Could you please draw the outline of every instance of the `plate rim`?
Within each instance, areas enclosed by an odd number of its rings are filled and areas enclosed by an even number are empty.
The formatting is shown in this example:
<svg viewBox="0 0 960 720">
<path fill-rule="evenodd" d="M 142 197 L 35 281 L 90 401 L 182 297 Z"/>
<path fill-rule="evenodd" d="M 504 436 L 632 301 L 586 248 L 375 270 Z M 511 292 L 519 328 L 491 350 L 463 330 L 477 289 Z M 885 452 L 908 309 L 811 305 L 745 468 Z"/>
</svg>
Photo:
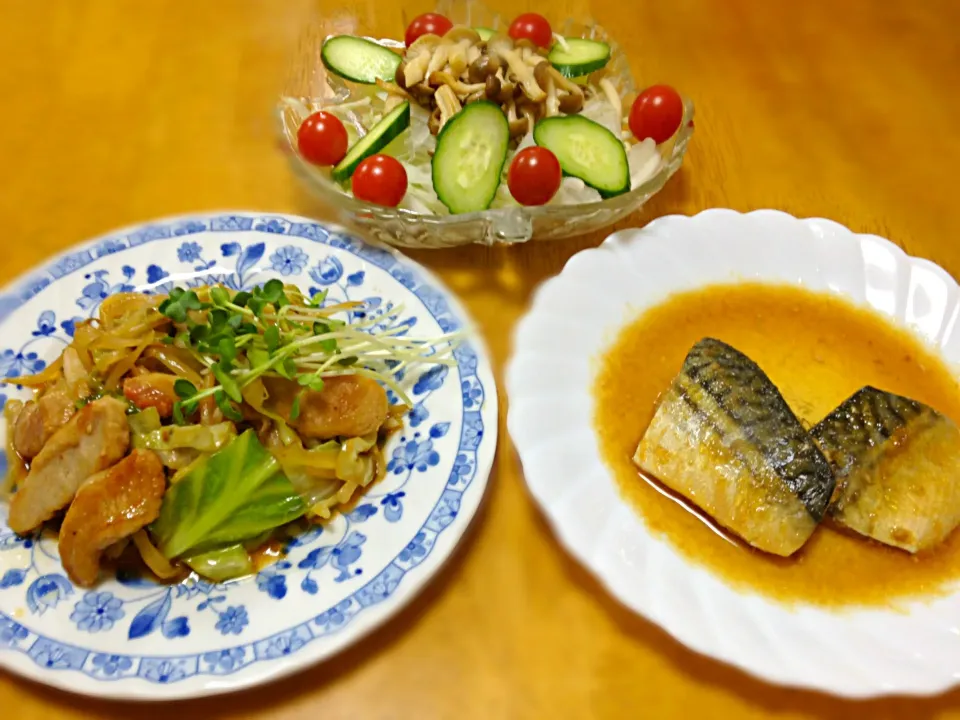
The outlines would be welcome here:
<svg viewBox="0 0 960 720">
<path fill-rule="evenodd" d="M 764 219 L 798 224 L 816 232 L 826 228 L 837 234 L 830 240 L 862 249 L 866 243 L 879 244 L 896 259 L 897 267 L 921 268 L 937 277 L 954 293 L 960 294 L 960 284 L 943 268 L 929 260 L 912 256 L 890 240 L 871 233 L 857 233 L 836 221 L 821 217 L 799 218 L 781 210 L 761 209 L 745 212 L 722 208 L 712 208 L 692 215 L 674 214 L 658 217 L 643 227 L 620 230 L 611 234 L 598 246 L 585 249 L 571 256 L 560 272 L 542 282 L 535 292 L 528 309 L 514 328 L 510 355 L 504 373 L 504 389 L 508 399 L 506 426 L 524 471 L 523 476 L 528 491 L 561 548 L 582 565 L 608 594 L 625 607 L 663 629 L 677 642 L 696 653 L 727 664 L 758 680 L 796 689 L 816 691 L 856 699 L 897 695 L 921 697 L 938 694 L 960 683 L 960 677 L 943 677 L 917 688 L 908 685 L 890 686 L 875 681 L 869 690 L 831 687 L 796 677 L 784 668 L 766 667 L 761 670 L 729 652 L 722 642 L 707 640 L 684 628 L 682 620 L 661 611 L 664 603 L 632 597 L 616 584 L 599 556 L 606 555 L 600 547 L 581 547 L 564 523 L 570 519 L 554 507 L 530 479 L 536 464 L 530 457 L 538 446 L 538 441 L 517 441 L 523 434 L 517 407 L 537 396 L 518 390 L 517 369 L 521 358 L 533 351 L 529 344 L 524 348 L 523 336 L 538 314 L 544 311 L 544 300 L 554 287 L 583 286 L 583 276 L 579 269 L 587 256 L 608 253 L 619 246 L 666 241 L 658 234 L 665 229 L 674 237 L 695 232 L 694 222 L 730 221 L 749 222 Z M 659 541 L 643 524 L 643 520 L 621 495 L 602 456 L 595 458 L 604 475 L 614 486 L 616 504 L 609 510 L 608 521 L 625 513 L 639 520 L 645 540 Z M 716 578 L 708 569 L 682 558 L 687 573 L 705 573 Z M 631 305 L 629 316 L 617 322 L 621 330 L 630 319 L 656 303 L 638 307 Z M 730 588 L 744 599 L 742 606 L 747 609 L 754 599 L 772 602 L 767 597 L 740 593 Z M 857 304 L 862 304 L 843 290 L 840 295 Z M 902 320 L 884 312 L 898 326 L 903 326 Z M 745 281 L 764 282 L 762 277 L 744 277 Z M 863 608 L 867 612 L 887 612 L 879 608 Z M 587 394 L 593 407 L 592 393 L 586 388 Z M 805 286 L 799 279 L 791 284 Z M 816 292 L 835 292 L 823 289 Z"/>
<path fill-rule="evenodd" d="M 455 520 L 441 529 L 426 556 L 400 574 L 396 586 L 379 601 L 362 604 L 351 620 L 364 616 L 361 623 L 345 623 L 332 632 L 309 636 L 297 650 L 279 658 L 257 657 L 255 646 L 289 634 L 313 621 L 315 614 L 285 629 L 229 647 L 249 647 L 253 657 L 228 675 L 200 671 L 200 658 L 210 650 L 178 655 L 150 654 L 125 655 L 136 661 L 197 659 L 197 670 L 174 682 L 158 682 L 136 674 L 113 678 L 91 675 L 84 662 L 81 668 L 44 668 L 28 652 L 43 640 L 69 650 L 79 646 L 29 630 L 36 637 L 28 644 L 0 644 L 0 667 L 16 675 L 74 694 L 131 701 L 159 702 L 236 692 L 276 680 L 325 662 L 393 619 L 420 594 L 454 556 L 484 500 L 497 449 L 499 410 L 497 386 L 486 344 L 473 319 L 458 297 L 429 269 L 390 246 L 336 223 L 283 212 L 221 209 L 169 215 L 125 225 L 70 245 L 18 274 L 0 288 L 0 328 L 14 309 L 56 282 L 113 253 L 91 253 L 106 243 L 153 229 L 167 228 L 167 234 L 144 238 L 120 250 L 133 250 L 152 241 L 177 241 L 219 233 L 258 233 L 318 244 L 347 253 L 390 274 L 374 257 L 385 252 L 393 262 L 410 269 L 423 284 L 438 291 L 447 306 L 446 312 L 435 313 L 424 303 L 424 310 L 436 320 L 448 313 L 470 331 L 469 344 L 477 357 L 477 367 L 472 373 L 486 390 L 483 404 L 476 412 L 480 433 L 475 450 L 477 460 L 473 477 L 460 491 Z M 352 600 L 384 575 L 397 560 L 395 556 L 383 569 L 346 597 Z M 256 226 L 256 221 L 285 221 L 289 227 L 279 232 Z M 207 224 L 203 229 L 175 235 L 173 227 L 192 222 Z M 231 221 L 239 219 L 250 220 L 247 227 L 213 227 L 214 220 Z M 320 229 L 315 235 L 290 233 L 296 224 Z M 330 245 L 329 238 L 341 236 L 351 244 L 347 247 Z M 462 450 L 468 410 L 462 406 L 463 424 L 458 452 Z M 21 626 L 17 618 L 0 611 L 0 620 Z M 449 490 L 446 484 L 430 513 L 431 517 Z M 77 263 L 57 274 L 59 264 L 72 260 Z M 103 653 L 92 648 L 81 648 L 88 657 Z M 374 250 L 369 257 L 356 251 L 365 247 Z M 421 532 L 429 521 L 429 516 L 415 532 Z M 412 573 L 414 579 L 401 582 Z M 423 302 L 411 288 L 407 290 Z M 263 272 L 277 274 L 265 267 Z"/>
</svg>

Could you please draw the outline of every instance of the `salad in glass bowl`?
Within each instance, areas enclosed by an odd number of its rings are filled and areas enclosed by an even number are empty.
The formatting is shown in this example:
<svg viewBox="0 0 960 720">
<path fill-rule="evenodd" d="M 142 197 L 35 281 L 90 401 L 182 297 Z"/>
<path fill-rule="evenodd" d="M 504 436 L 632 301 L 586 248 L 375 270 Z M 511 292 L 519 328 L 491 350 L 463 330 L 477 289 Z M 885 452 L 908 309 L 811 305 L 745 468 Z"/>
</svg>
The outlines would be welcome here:
<svg viewBox="0 0 960 720">
<path fill-rule="evenodd" d="M 401 246 L 435 247 L 477 242 L 512 242 L 577 234 L 603 228 L 640 207 L 679 167 L 692 131 L 693 105 L 669 85 L 655 85 L 636 93 L 625 56 L 599 26 L 568 23 L 556 29 L 540 14 L 524 13 L 506 24 L 477 3 L 458 2 L 413 19 L 401 39 L 374 39 L 358 33 L 327 34 L 307 41 L 295 89 L 281 97 L 281 124 L 295 166 L 311 186 L 341 210 L 347 221 L 363 225 L 381 240 Z"/>
</svg>

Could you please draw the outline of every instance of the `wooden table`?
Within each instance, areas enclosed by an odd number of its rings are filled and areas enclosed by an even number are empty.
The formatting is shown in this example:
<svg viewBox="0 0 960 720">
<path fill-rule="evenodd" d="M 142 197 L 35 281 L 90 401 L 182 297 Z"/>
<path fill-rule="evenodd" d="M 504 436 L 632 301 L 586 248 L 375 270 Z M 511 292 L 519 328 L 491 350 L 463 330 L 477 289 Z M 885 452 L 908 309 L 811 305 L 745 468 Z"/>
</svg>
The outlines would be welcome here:
<svg viewBox="0 0 960 720">
<path fill-rule="evenodd" d="M 953 171 L 960 163 L 960 43 L 960 5 L 954 0 L 811 0 L 796 3 L 741 0 L 675 0 L 671 2 L 552 0 L 554 17 L 591 15 L 614 32 L 629 52 L 640 83 L 671 82 L 696 100 L 698 125 L 684 168 L 648 206 L 622 226 L 640 225 L 664 213 L 693 213 L 708 207 L 779 208 L 798 216 L 828 216 L 858 231 L 875 232 L 960 273 L 960 211 Z M 297 186 L 277 148 L 271 110 L 301 26 L 317 14 L 349 6 L 346 0 L 216 0 L 165 2 L 101 0 L 4 1 L 0 7 L 0 43 L 5 61 L 0 76 L 0 200 L 4 281 L 73 243 L 122 225 L 168 214 L 218 208 L 246 208 L 320 215 L 324 212 Z M 499 454 L 484 511 L 453 561 L 422 596 L 382 630 L 332 661 L 270 686 L 233 696 L 165 706 L 120 705 L 70 696 L 0 674 L 0 709 L 14 718 L 138 717 L 386 718 L 789 717 L 960 717 L 960 691 L 929 701 L 889 700 L 858 704 L 766 685 L 686 650 L 655 627 L 617 606 L 587 573 L 564 555 L 526 494 L 517 461 L 501 421 Z M 537 283 L 558 272 L 572 254 L 601 240 L 598 236 L 564 242 L 410 253 L 437 272 L 463 299 L 486 333 L 500 383 L 511 331 Z M 366 0 L 384 35 L 402 33 L 400 3 Z M 508 15 L 535 3 L 493 0 Z M 429 7 L 425 1 L 405 4 L 407 18 Z"/>
</svg>

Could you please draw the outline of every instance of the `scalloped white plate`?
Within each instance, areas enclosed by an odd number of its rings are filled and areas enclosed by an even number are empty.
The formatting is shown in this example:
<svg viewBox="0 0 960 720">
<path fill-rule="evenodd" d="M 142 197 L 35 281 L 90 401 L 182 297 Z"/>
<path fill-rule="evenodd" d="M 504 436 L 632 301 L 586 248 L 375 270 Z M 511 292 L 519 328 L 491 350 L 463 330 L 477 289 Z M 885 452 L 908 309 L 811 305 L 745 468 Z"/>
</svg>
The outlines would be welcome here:
<svg viewBox="0 0 960 720">
<path fill-rule="evenodd" d="M 6 504 L 0 505 L 0 667 L 65 690 L 102 697 L 161 700 L 216 694 L 248 687 L 300 670 L 349 646 L 391 617 L 429 581 L 453 551 L 481 502 L 494 455 L 497 431 L 497 394 L 486 352 L 475 332 L 455 351 L 458 367 L 410 370 L 402 382 L 415 405 L 387 449 L 388 477 L 368 490 L 352 511 L 297 538 L 283 558 L 248 579 L 216 585 L 191 579 L 172 586 L 122 576 L 106 577 L 92 591 L 72 586 L 58 558 L 56 538 L 20 538 L 6 527 Z M 121 291 L 167 292 L 171 286 L 221 283 L 244 290 L 277 276 L 312 293 L 325 288 L 331 301 L 360 300 L 368 318 L 400 306 L 411 336 L 430 337 L 472 324 L 460 304 L 428 271 L 395 251 L 362 240 L 337 227 L 290 215 L 233 212 L 164 219 L 114 232 L 55 258 L 0 292 L 0 378 L 31 374 L 57 357 L 73 335 L 75 322 L 94 315 L 105 296 Z M 29 394 L 14 385 L 0 385 L 0 401 Z"/>
<path fill-rule="evenodd" d="M 855 303 L 871 307 L 919 333 L 951 363 L 960 363 L 960 333 L 956 328 L 960 287 L 944 270 L 925 260 L 909 257 L 887 240 L 871 235 L 858 235 L 832 221 L 798 218 L 770 210 L 741 214 L 727 210 L 710 210 L 693 217 L 671 216 L 658 219 L 644 228 L 615 233 L 598 248 L 577 253 L 560 274 L 540 287 L 529 313 L 518 326 L 506 382 L 509 399 L 508 428 L 521 457 L 527 484 L 564 546 L 599 578 L 619 601 L 659 625 L 689 647 L 772 682 L 853 697 L 893 694 L 934 694 L 955 685 L 960 676 L 960 592 L 931 601 L 909 603 L 904 613 L 879 609 L 830 611 L 810 606 L 790 608 L 754 594 L 739 591 L 683 557 L 646 528 L 640 516 L 622 499 L 602 458 L 592 423 L 594 362 L 627 322 L 674 293 L 710 284 L 743 280 L 793 284 L 842 295 Z"/>
</svg>

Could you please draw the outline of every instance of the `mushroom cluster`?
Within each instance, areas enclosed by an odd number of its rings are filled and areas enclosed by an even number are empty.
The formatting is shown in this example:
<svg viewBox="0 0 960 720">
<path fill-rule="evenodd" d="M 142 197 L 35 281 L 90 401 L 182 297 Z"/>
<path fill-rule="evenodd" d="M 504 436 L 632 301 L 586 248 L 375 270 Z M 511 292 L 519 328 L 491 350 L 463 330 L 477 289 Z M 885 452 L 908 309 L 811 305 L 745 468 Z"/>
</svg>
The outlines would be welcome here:
<svg viewBox="0 0 960 720">
<path fill-rule="evenodd" d="M 511 136 L 517 138 L 530 131 L 539 119 L 579 111 L 584 104 L 584 90 L 562 75 L 546 58 L 546 51 L 525 40 L 515 41 L 508 36 L 496 34 L 484 42 L 472 28 L 456 26 L 442 37 L 431 34 L 422 35 L 408 48 L 395 76 L 395 83 L 385 89 L 406 95 L 431 111 L 429 129 L 434 135 L 466 104 L 482 100 L 493 101 L 501 106 L 509 122 Z"/>
</svg>

